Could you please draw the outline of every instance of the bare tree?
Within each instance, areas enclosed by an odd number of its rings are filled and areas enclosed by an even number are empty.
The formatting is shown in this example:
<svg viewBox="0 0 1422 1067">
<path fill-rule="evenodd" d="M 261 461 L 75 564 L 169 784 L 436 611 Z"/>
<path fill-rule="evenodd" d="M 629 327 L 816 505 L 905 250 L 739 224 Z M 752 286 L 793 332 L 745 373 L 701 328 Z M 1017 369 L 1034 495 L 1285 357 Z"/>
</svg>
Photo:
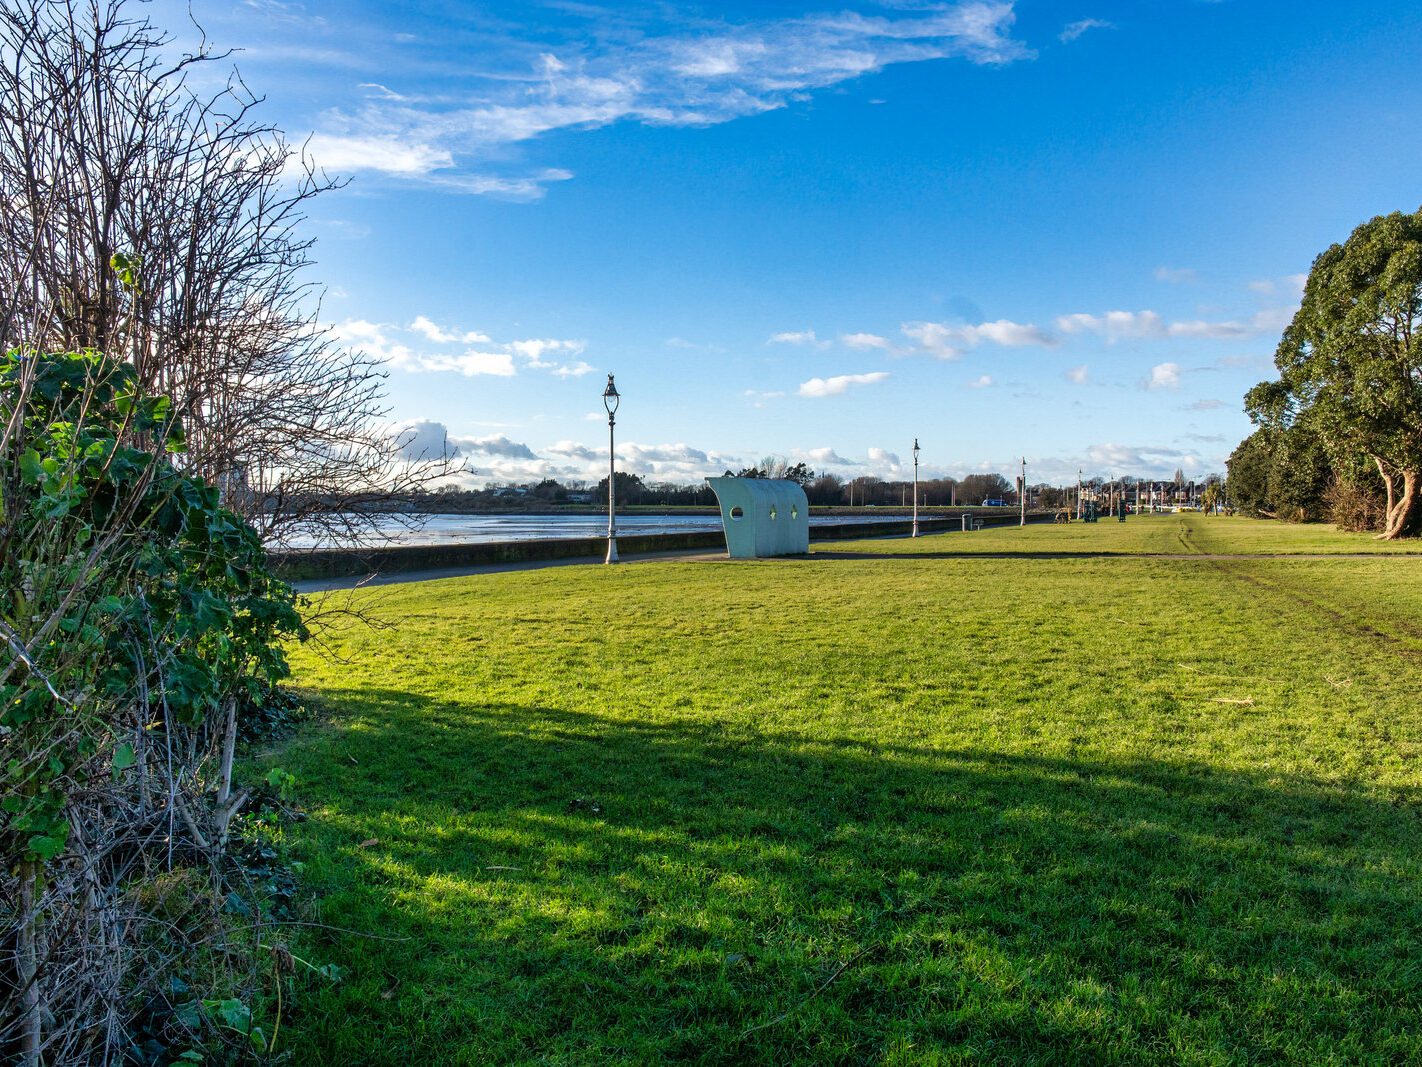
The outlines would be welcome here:
<svg viewBox="0 0 1422 1067">
<path fill-rule="evenodd" d="M 318 323 L 320 294 L 305 277 L 313 241 L 300 230 L 309 201 L 339 185 L 256 114 L 260 101 L 234 71 L 222 89 L 206 95 L 193 87 L 192 70 L 227 58 L 203 40 L 193 52 L 173 57 L 171 40 L 131 12 L 130 0 L 0 0 L 0 289 L 0 348 L 26 344 L 49 350 L 95 349 L 132 360 L 145 391 L 170 396 L 189 434 L 183 464 L 224 490 L 227 503 L 254 524 L 269 542 L 281 543 L 296 535 L 359 539 L 390 504 L 452 468 L 448 457 L 409 458 L 386 419 L 383 370 L 378 361 L 341 349 Z"/>
</svg>

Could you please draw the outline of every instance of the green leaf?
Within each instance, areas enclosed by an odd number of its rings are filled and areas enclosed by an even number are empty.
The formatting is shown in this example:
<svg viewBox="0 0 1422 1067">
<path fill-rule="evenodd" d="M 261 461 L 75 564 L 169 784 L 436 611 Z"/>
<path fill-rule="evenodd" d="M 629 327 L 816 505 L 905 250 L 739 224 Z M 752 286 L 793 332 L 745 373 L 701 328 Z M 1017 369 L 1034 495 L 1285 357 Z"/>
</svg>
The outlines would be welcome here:
<svg viewBox="0 0 1422 1067">
<path fill-rule="evenodd" d="M 136 763 L 136 755 L 132 743 L 125 742 L 116 748 L 112 762 L 115 780 L 121 772 Z"/>
<path fill-rule="evenodd" d="M 29 448 L 19 456 L 19 464 L 22 480 L 26 485 L 37 485 L 45 475 L 38 451 Z"/>
<path fill-rule="evenodd" d="M 218 1000 L 205 1000 L 204 1005 L 215 1013 L 226 1026 L 245 1034 L 251 1030 L 252 1024 L 251 1012 L 247 1005 L 240 1000 L 234 999 Z"/>
<path fill-rule="evenodd" d="M 29 849 L 41 860 L 47 862 L 51 861 L 63 852 L 66 842 L 64 837 L 46 836 L 34 836 L 28 842 Z"/>
</svg>

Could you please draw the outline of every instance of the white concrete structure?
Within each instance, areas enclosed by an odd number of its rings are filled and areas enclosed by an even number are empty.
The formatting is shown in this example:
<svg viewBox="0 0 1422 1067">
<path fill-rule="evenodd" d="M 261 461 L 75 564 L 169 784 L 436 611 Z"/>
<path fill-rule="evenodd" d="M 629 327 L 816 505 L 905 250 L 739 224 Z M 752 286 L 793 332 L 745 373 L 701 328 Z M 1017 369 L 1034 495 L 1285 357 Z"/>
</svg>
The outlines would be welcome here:
<svg viewBox="0 0 1422 1067">
<path fill-rule="evenodd" d="M 809 514 L 808 501 L 803 489 L 794 481 L 724 477 L 706 479 L 719 500 L 728 551 L 730 558 L 760 558 L 808 553 L 809 547 Z"/>
</svg>

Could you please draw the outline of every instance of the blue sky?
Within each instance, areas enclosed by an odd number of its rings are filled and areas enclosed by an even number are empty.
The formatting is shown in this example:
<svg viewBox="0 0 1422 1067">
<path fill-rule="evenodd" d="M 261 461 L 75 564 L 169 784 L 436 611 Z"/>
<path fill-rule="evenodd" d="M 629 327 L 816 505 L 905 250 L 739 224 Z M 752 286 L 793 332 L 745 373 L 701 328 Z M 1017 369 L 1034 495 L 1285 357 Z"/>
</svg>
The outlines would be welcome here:
<svg viewBox="0 0 1422 1067">
<path fill-rule="evenodd" d="M 903 477 L 917 436 L 926 475 L 1015 470 L 1025 455 L 1031 480 L 1215 472 L 1250 427 L 1239 397 L 1272 370 L 1272 353 L 1314 255 L 1372 215 L 1421 205 L 1422 6 L 1375 0 L 1097 0 L 937 3 L 616 4 L 193 0 L 193 13 L 266 101 L 263 112 L 349 186 L 318 201 L 310 215 L 325 320 L 345 342 L 388 360 L 392 417 L 429 441 L 449 437 L 486 480 L 599 477 L 607 451 L 600 394 L 610 371 L 620 386 L 619 461 L 650 479 L 685 482 L 775 453 L 845 476 Z M 158 0 L 152 19 L 188 39 L 179 4 Z"/>
</svg>

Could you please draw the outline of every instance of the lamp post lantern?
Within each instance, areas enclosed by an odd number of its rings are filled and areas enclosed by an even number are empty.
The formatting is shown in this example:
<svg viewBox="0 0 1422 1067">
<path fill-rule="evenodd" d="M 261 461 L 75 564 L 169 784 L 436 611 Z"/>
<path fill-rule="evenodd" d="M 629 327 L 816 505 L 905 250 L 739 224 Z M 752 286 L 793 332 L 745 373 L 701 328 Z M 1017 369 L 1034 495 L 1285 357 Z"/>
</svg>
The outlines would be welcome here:
<svg viewBox="0 0 1422 1067">
<path fill-rule="evenodd" d="M 919 443 L 915 437 L 913 448 L 914 471 L 913 492 L 913 514 L 912 537 L 919 537 L 918 509 L 918 473 L 920 449 Z"/>
<path fill-rule="evenodd" d="M 615 464 L 614 437 L 615 415 L 620 399 L 620 395 L 615 387 L 613 375 L 609 373 L 607 385 L 603 394 L 603 402 L 608 414 L 609 432 L 609 491 L 608 514 L 608 543 L 605 564 L 619 563 L 616 539 L 615 514 Z"/>
</svg>

